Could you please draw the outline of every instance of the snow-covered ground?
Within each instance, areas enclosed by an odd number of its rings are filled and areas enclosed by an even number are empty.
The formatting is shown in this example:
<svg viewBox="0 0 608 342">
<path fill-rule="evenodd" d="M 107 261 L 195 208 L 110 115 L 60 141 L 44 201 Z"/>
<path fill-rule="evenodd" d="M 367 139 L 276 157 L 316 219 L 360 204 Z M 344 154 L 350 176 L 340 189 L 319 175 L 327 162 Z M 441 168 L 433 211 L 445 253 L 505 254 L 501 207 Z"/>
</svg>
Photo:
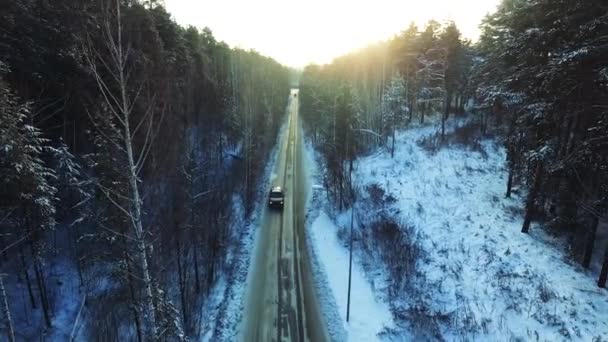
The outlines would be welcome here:
<svg viewBox="0 0 608 342">
<path fill-rule="evenodd" d="M 312 259 L 316 289 L 320 304 L 325 312 L 325 320 L 332 340 L 371 341 L 388 326 L 392 326 L 392 319 L 389 307 L 386 303 L 378 300 L 360 265 L 354 259 L 352 268 L 350 313 L 348 323 L 346 320 L 348 287 L 349 251 L 345 245 L 339 240 L 337 235 L 339 228 L 323 209 L 326 205 L 326 197 L 320 184 L 320 177 L 315 166 L 313 149 L 307 144 L 305 151 L 305 163 L 311 172 L 311 188 L 309 192 L 308 207 L 306 222 L 308 245 Z"/>
<path fill-rule="evenodd" d="M 310 233 L 313 237 L 319 258 L 323 261 L 324 268 L 331 271 L 326 273 L 328 282 L 333 291 L 341 320 L 344 324 L 348 339 L 355 341 L 371 341 L 376 339 L 376 335 L 382 332 L 386 325 L 391 325 L 392 318 L 387 304 L 376 300 L 370 284 L 366 279 L 362 268 L 356 263 L 352 265 L 351 294 L 351 301 L 349 322 L 346 322 L 349 252 L 339 241 L 336 234 L 338 229 L 325 212 L 320 211 L 319 215 L 312 223 Z"/>
<path fill-rule="evenodd" d="M 538 225 L 533 225 L 529 236 L 521 233 L 523 203 L 520 192 L 510 199 L 504 197 L 506 183 L 505 150 L 491 140 L 480 141 L 478 149 L 473 150 L 458 146 L 445 146 L 431 153 L 417 142 L 436 133 L 435 125 L 407 130 L 399 133 L 394 159 L 383 149 L 356 162 L 355 179 L 363 193 L 372 183 L 382 189 L 390 201 L 381 210 L 357 206 L 358 216 L 368 223 L 387 211 L 404 225 L 413 228 L 423 251 L 417 264 L 414 282 L 417 291 L 402 293 L 399 299 L 388 300 L 386 272 L 383 265 L 371 265 L 360 250 L 356 253 L 353 284 L 367 278 L 368 285 L 354 285 L 353 307 L 351 326 L 344 324 L 350 340 L 405 339 L 508 341 L 514 340 L 561 341 L 604 341 L 608 339 L 608 291 L 597 288 L 595 275 L 586 272 L 568 257 Z M 342 320 L 344 316 L 348 251 L 337 237 L 336 221 L 340 226 L 348 221 L 349 213 L 335 213 L 332 221 L 321 209 L 310 219 L 310 232 Z M 391 333 L 377 335 L 383 326 Z M 389 306 L 394 318 L 385 316 Z M 358 308 L 364 308 L 363 317 L 357 315 Z M 463 121 L 453 121 L 450 130 Z M 373 299 L 385 298 L 382 304 Z M 364 278 L 361 269 L 366 269 Z"/>
<path fill-rule="evenodd" d="M 42 311 L 40 307 L 39 296 L 34 284 L 34 298 L 38 309 L 32 310 L 30 304 L 26 285 L 23 275 L 14 273 L 5 275 L 4 279 L 8 297 L 9 308 L 11 312 L 17 340 L 31 340 L 39 338 L 56 341 L 67 340 L 72 336 L 78 338 L 84 335 L 82 330 L 87 328 L 83 326 L 83 320 L 87 312 L 86 307 L 81 311 L 83 300 L 83 293 L 76 267 L 69 259 L 59 254 L 58 256 L 50 255 L 45 262 L 45 274 L 48 290 L 48 295 L 53 324 L 51 328 L 44 328 Z M 30 274 L 33 283 L 36 279 Z"/>
</svg>

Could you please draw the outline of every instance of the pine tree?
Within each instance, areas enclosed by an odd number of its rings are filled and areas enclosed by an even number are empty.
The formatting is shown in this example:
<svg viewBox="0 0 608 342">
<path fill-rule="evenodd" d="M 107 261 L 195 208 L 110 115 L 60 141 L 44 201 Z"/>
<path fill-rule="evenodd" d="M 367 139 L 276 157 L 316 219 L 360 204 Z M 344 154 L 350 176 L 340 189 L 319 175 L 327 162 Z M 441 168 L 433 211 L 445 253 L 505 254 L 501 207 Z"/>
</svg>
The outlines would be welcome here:
<svg viewBox="0 0 608 342">
<path fill-rule="evenodd" d="M 51 149 L 54 163 L 54 171 L 57 176 L 53 183 L 58 190 L 57 196 L 59 201 L 58 202 L 59 219 L 63 219 L 67 217 L 70 211 L 84 201 L 91 197 L 87 190 L 87 186 L 80 164 L 76 161 L 76 157 L 71 153 L 67 145 L 61 140 L 58 147 Z"/>
<path fill-rule="evenodd" d="M 418 91 L 417 98 L 418 105 L 420 109 L 420 123 L 424 123 L 425 115 L 442 109 L 445 102 L 445 83 L 446 57 L 446 49 L 439 47 L 430 49 L 418 57 L 419 68 L 417 71 L 417 79 L 418 83 L 417 88 Z"/>
<path fill-rule="evenodd" d="M 528 232 L 532 220 L 539 216 L 546 217 L 547 225 L 571 233 L 575 238 L 583 241 L 582 263 L 588 266 L 593 251 L 597 221 L 606 214 L 607 204 L 598 190 L 606 187 L 606 165 L 605 150 L 606 128 L 605 123 L 607 90 L 605 77 L 606 63 L 603 57 L 608 50 L 608 17 L 597 15 L 608 11 L 608 4 L 598 0 L 579 2 L 561 0 L 552 2 L 513 0 L 504 0 L 496 13 L 484 20 L 482 36 L 480 40 L 482 88 L 486 94 L 493 92 L 501 95 L 493 97 L 498 101 L 490 101 L 496 122 L 500 122 L 506 111 L 508 116 L 508 148 L 510 173 L 507 196 L 512 185 L 513 174 L 519 174 L 529 188 L 522 232 Z M 516 106 L 508 106 L 509 93 L 521 100 Z"/>
<path fill-rule="evenodd" d="M 445 133 L 445 124 L 452 109 L 454 99 L 459 89 L 463 89 L 463 70 L 465 62 L 465 58 L 464 54 L 463 45 L 460 38 L 461 35 L 454 22 L 450 22 L 443 30 L 440 36 L 441 44 L 445 49 L 446 53 L 444 81 L 445 95 L 445 103 L 442 118 L 442 125 L 441 134 L 443 139 Z"/>
<path fill-rule="evenodd" d="M 408 109 L 408 121 L 411 122 L 413 117 L 416 106 L 416 97 L 417 91 L 416 87 L 417 83 L 416 77 L 417 73 L 417 59 L 419 51 L 418 27 L 412 22 L 409 26 L 397 39 L 397 43 L 395 62 L 400 73 L 403 77 L 405 81 L 405 91 L 406 105 Z"/>
<path fill-rule="evenodd" d="M 19 213 L 19 228 L 16 232 L 18 238 L 28 239 L 32 257 L 35 276 L 46 325 L 51 326 L 51 314 L 48 300 L 44 270 L 42 266 L 44 241 L 47 233 L 55 228 L 55 198 L 56 190 L 50 183 L 56 178 L 53 170 L 48 168 L 42 159 L 44 154 L 48 152 L 48 142 L 37 128 L 27 123 L 30 113 L 30 104 L 21 104 L 12 93 L 2 79 L 3 74 L 8 69 L 0 63 L 0 173 L 8 198 L 3 199 L 8 202 L 16 203 L 16 209 Z M 26 278 L 32 304 L 35 307 L 29 277 Z M 24 262 L 24 273 L 29 272 Z"/>
<path fill-rule="evenodd" d="M 397 127 L 401 125 L 405 120 L 406 115 L 409 111 L 405 95 L 406 89 L 406 83 L 402 76 L 397 72 L 393 77 L 383 96 L 381 109 L 383 121 L 384 131 L 386 135 L 390 136 L 391 142 L 391 157 L 394 157 L 395 145 L 395 134 Z"/>
<path fill-rule="evenodd" d="M 418 42 L 419 54 L 417 58 L 418 65 L 416 73 L 417 85 L 417 104 L 419 108 L 420 118 L 420 122 L 423 123 L 426 114 L 442 109 L 445 102 L 446 87 L 445 86 L 445 76 L 447 65 L 447 49 L 440 44 L 437 36 L 440 25 L 435 21 L 430 21 L 423 32 L 419 35 Z"/>
</svg>

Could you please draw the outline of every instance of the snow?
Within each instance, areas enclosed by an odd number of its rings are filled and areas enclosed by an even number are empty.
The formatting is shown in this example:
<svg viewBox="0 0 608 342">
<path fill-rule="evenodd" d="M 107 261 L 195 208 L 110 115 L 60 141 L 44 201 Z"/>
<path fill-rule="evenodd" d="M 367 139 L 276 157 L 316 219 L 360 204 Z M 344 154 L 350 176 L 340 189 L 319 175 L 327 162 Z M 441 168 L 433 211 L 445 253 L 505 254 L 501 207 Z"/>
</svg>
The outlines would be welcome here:
<svg viewBox="0 0 608 342">
<path fill-rule="evenodd" d="M 330 272 L 326 272 L 327 279 L 338 307 L 338 310 L 349 340 L 356 341 L 373 341 L 378 339 L 377 335 L 383 330 L 386 325 L 392 325 L 392 318 L 388 306 L 384 303 L 376 301 L 374 293 L 359 264 L 353 263 L 352 268 L 350 320 L 346 322 L 348 276 L 349 252 L 339 241 L 336 234 L 338 229 L 325 212 L 321 211 L 318 216 L 312 223 L 309 233 L 312 237 L 319 257 L 323 262 L 323 267 Z"/>
<path fill-rule="evenodd" d="M 17 340 L 35 340 L 43 337 L 49 340 L 68 340 L 73 330 L 75 338 L 86 336 L 86 328 L 81 320 L 74 330 L 74 326 L 83 298 L 83 293 L 79 285 L 79 278 L 75 266 L 70 259 L 62 256 L 48 258 L 44 266 L 45 274 L 52 313 L 52 328 L 40 329 L 44 321 L 38 295 L 34 284 L 34 296 L 39 309 L 31 310 L 25 282 L 16 274 L 7 274 L 4 279 Z M 33 283 L 35 280 L 30 273 Z"/>
<path fill-rule="evenodd" d="M 599 72 L 599 73 L 601 77 L 604 82 L 608 81 L 608 67 L 603 67 Z"/>
<path fill-rule="evenodd" d="M 225 276 L 221 276 L 217 281 L 210 293 L 206 303 L 203 306 L 202 314 L 203 320 L 201 328 L 202 334 L 201 340 L 205 342 L 213 340 L 213 333 L 217 323 L 218 314 L 220 313 L 221 305 L 225 293 L 228 286 L 227 280 Z"/>
<path fill-rule="evenodd" d="M 201 316 L 203 319 L 201 330 L 202 334 L 201 340 L 206 342 L 218 339 L 223 341 L 231 339 L 227 336 L 234 330 L 240 318 L 240 312 L 239 307 L 244 285 L 243 270 L 246 266 L 244 265 L 249 257 L 248 252 L 251 248 L 251 227 L 244 220 L 244 205 L 241 198 L 234 194 L 232 202 L 233 214 L 234 220 L 231 224 L 231 231 L 237 231 L 244 235 L 244 239 L 236 240 L 238 246 L 233 246 L 234 250 L 231 250 L 227 260 L 228 268 L 228 272 L 222 273 L 213 287 L 207 300 L 203 306 Z"/>
<path fill-rule="evenodd" d="M 414 279 L 415 291 L 403 293 L 398 299 L 388 300 L 388 272 L 378 260 L 364 260 L 365 253 L 354 245 L 351 323 L 345 323 L 348 266 L 347 231 L 350 221 L 349 210 L 339 212 L 328 203 L 318 175 L 314 174 L 307 218 L 307 230 L 313 265 L 317 293 L 333 340 L 371 341 L 376 340 L 465 340 L 488 341 L 532 340 L 543 341 L 599 341 L 608 339 L 608 291 L 596 287 L 597 274 L 584 270 L 565 254 L 563 239 L 551 235 L 535 222 L 529 234 L 521 234 L 523 207 L 525 192 L 515 187 L 512 199 L 505 198 L 507 175 L 505 150 L 494 140 L 480 140 L 475 148 L 452 144 L 436 149 L 427 149 L 421 144 L 437 134 L 437 123 L 398 132 L 394 159 L 385 149 L 357 160 L 354 180 L 365 196 L 367 185 L 376 184 L 396 200 L 375 212 L 362 197 L 357 210 L 369 222 L 388 211 L 408 227 L 414 227 L 423 250 Z M 447 130 L 449 135 L 467 122 L 461 119 L 448 121 Z M 317 172 L 313 149 L 308 146 L 306 153 L 312 173 Z"/>
<path fill-rule="evenodd" d="M 377 184 L 397 199 L 393 206 L 402 221 L 417 228 L 422 237 L 423 247 L 428 255 L 420 263 L 422 274 L 419 278 L 418 286 L 430 300 L 428 310 L 437 317 L 447 315 L 448 321 L 438 321 L 441 336 L 448 340 L 547 340 L 552 341 L 575 340 L 587 341 L 608 339 L 608 291 L 596 287 L 596 278 L 569 259 L 564 253 L 538 225 L 532 225 L 530 236 L 521 233 L 523 205 L 522 194 L 518 193 L 511 199 L 504 198 L 507 178 L 504 149 L 491 140 L 480 141 L 484 152 L 468 150 L 460 146 L 447 146 L 432 154 L 421 147 L 417 141 L 436 133 L 437 127 L 429 126 L 398 133 L 394 159 L 384 150 L 358 160 L 354 177 L 362 189 L 369 184 Z M 333 250 L 326 254 L 329 279 L 335 294 L 344 290 L 334 275 L 343 269 L 339 253 L 335 251 L 335 239 L 325 235 L 336 236 L 324 215 L 312 225 L 314 230 L 320 250 Z M 402 303 L 390 303 L 392 307 L 409 306 L 406 293 Z M 365 318 L 376 320 L 378 313 L 372 313 Z M 462 123 L 451 121 L 451 130 Z M 411 329 L 405 321 L 404 336 Z M 342 306 L 339 294 L 336 302 Z"/>
<path fill-rule="evenodd" d="M 557 60 L 558 65 L 559 64 L 568 63 L 580 57 L 584 57 L 584 56 L 589 54 L 589 48 L 587 47 L 582 47 L 565 53 Z"/>
</svg>

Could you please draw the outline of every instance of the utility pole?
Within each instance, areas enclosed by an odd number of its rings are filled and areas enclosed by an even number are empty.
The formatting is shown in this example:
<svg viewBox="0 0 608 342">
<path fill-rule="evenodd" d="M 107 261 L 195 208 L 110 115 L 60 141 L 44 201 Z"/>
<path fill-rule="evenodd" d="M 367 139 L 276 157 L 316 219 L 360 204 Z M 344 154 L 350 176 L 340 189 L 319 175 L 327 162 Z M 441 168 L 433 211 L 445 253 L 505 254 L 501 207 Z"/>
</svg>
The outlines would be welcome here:
<svg viewBox="0 0 608 342">
<path fill-rule="evenodd" d="M 350 305 L 352 273 L 352 264 L 353 242 L 353 230 L 354 208 L 354 194 L 352 180 L 353 162 L 353 158 L 350 154 L 350 146 L 348 138 L 347 140 L 347 156 L 350 160 L 349 171 L 349 181 L 351 204 L 351 216 L 350 225 L 349 262 L 347 303 L 346 321 L 349 322 L 350 310 Z"/>
<path fill-rule="evenodd" d="M 347 308 L 346 319 L 347 323 L 349 321 L 350 307 L 350 302 L 352 271 L 352 264 L 353 242 L 353 229 L 354 207 L 354 203 L 352 203 L 351 206 L 351 213 L 350 232 L 349 263 L 348 285 Z M 352 192 L 352 184 L 351 186 L 351 194 Z"/>
</svg>

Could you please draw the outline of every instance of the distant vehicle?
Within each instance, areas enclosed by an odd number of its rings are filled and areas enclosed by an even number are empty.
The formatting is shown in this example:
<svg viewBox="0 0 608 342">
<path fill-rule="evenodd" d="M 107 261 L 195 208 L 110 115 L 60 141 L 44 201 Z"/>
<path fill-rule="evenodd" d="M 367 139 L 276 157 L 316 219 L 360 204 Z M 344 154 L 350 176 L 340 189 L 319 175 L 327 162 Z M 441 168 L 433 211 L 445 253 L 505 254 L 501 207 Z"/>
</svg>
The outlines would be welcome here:
<svg viewBox="0 0 608 342">
<path fill-rule="evenodd" d="M 277 207 L 282 209 L 284 205 L 284 191 L 280 186 L 276 186 L 271 189 L 271 190 L 269 194 L 269 202 L 268 202 L 270 207 Z"/>
<path fill-rule="evenodd" d="M 294 93 L 294 97 L 297 97 L 297 93 Z"/>
</svg>

